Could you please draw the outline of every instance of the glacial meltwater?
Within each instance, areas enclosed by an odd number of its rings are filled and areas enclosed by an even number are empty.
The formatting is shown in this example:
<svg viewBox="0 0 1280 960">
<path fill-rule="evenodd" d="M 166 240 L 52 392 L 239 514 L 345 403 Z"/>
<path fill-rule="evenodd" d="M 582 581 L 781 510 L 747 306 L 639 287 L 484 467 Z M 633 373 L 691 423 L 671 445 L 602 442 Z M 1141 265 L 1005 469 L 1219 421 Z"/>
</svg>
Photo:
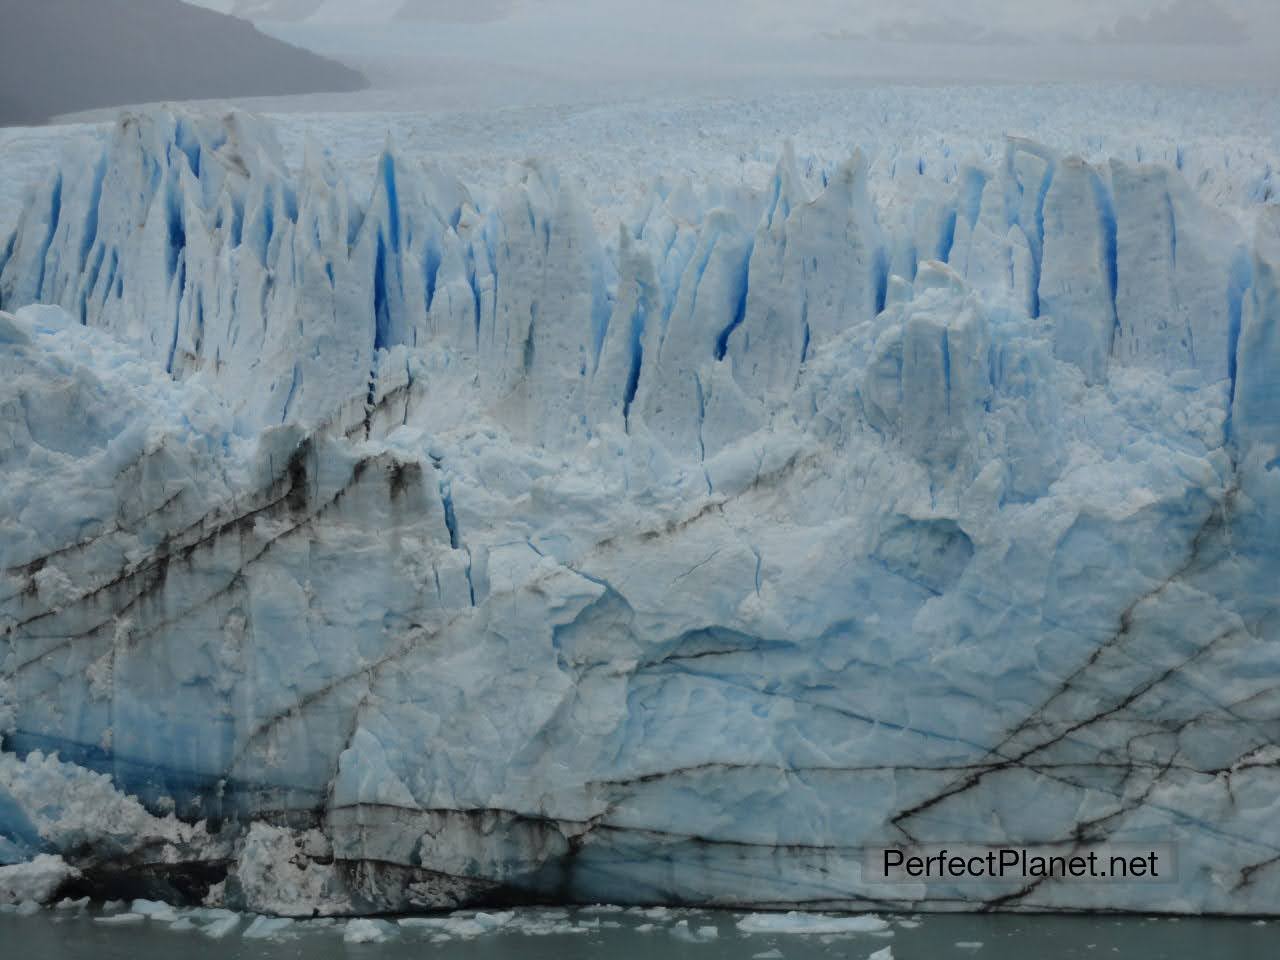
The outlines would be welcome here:
<svg viewBox="0 0 1280 960">
<path fill-rule="evenodd" d="M 389 920 L 312 920 L 292 922 L 212 911 L 157 910 L 149 916 L 127 905 L 111 910 L 76 908 L 0 914 L 0 938 L 6 957 L 22 958 L 162 960 L 220 958 L 387 958 L 439 958 L 445 960 L 571 960 L 604 956 L 614 960 L 636 960 L 658 956 L 666 960 L 938 960 L 971 957 L 981 960 L 1046 960 L 1119 957 L 1146 960 L 1193 960 L 1273 957 L 1280 951 L 1280 921 L 1109 916 L 928 915 L 869 918 L 823 917 L 819 919 L 709 911 L 599 907 L 570 910 L 536 909 Z"/>
</svg>

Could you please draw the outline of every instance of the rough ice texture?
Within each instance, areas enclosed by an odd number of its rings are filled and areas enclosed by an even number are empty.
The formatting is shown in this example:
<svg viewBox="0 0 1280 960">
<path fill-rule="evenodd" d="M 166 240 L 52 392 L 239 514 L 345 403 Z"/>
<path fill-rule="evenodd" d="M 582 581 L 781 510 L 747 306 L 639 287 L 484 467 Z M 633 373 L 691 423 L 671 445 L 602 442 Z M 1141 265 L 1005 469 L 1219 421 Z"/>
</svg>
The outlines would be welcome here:
<svg viewBox="0 0 1280 960">
<path fill-rule="evenodd" d="M 1 247 L 0 351 L 0 722 L 0 853 L 60 853 L 88 877 L 125 875 L 160 892 L 281 915 L 357 914 L 518 900 L 661 902 L 813 909 L 1083 909 L 1271 913 L 1280 892 L 1276 545 L 1280 515 L 1280 208 L 1259 202 L 1238 219 L 1162 166 L 1086 163 L 1024 139 L 942 181 L 917 173 L 885 186 L 862 157 L 802 175 L 788 150 L 767 188 L 659 186 L 615 235 L 601 235 L 570 184 L 536 163 L 488 200 L 437 168 L 387 149 L 365 201 L 318 147 L 292 172 L 265 127 L 246 117 L 159 113 L 124 118 L 106 143 L 87 145 L 32 193 L 12 241 Z M 880 884 L 862 874 L 863 847 L 907 843 L 1174 843 L 1180 862 L 1170 883 Z M 66 786 L 48 806 L 27 786 L 35 776 Z"/>
<path fill-rule="evenodd" d="M 56 892 L 69 880 L 77 876 L 79 872 L 66 863 L 60 855 L 40 854 L 28 861 L 0 867 L 0 904 L 24 904 L 29 903 L 46 904 L 52 901 Z"/>
</svg>

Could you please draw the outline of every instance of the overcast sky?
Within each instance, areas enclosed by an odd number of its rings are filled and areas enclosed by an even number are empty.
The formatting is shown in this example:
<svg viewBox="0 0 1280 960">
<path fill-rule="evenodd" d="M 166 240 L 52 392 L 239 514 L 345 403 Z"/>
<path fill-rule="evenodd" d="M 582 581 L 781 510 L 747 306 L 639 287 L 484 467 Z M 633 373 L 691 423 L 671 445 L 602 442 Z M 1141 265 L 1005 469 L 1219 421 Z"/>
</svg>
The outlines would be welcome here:
<svg viewBox="0 0 1280 960">
<path fill-rule="evenodd" d="M 1189 20 L 1188 11 L 1211 9 L 1213 0 L 1193 0 L 1176 3 L 1172 0 L 959 0 L 815 0 L 748 0 L 760 19 L 781 23 L 789 20 L 819 29 L 831 23 L 854 29 L 864 22 L 884 23 L 903 20 L 922 22 L 941 18 L 967 21 L 1001 31 L 1046 36 L 1061 34 L 1089 37 L 1115 24 L 1120 17 L 1151 18 L 1164 12 L 1173 22 Z M 1217 5 L 1224 13 L 1257 26 L 1272 28 L 1277 17 L 1277 0 L 1218 0 Z"/>
<path fill-rule="evenodd" d="M 442 85 L 487 83 L 500 90 L 502 77 L 515 84 L 509 95 L 522 94 L 533 77 L 554 77 L 594 92 L 611 83 L 639 94 L 658 83 L 693 92 L 723 85 L 823 81 L 1017 82 L 1056 81 L 1237 83 L 1271 87 L 1280 85 L 1280 0 L 198 0 L 205 5 L 253 18 L 268 33 L 354 64 L 380 87 L 442 89 Z"/>
<path fill-rule="evenodd" d="M 675 4 L 654 3 L 649 0 L 191 0 L 223 11 L 258 16 L 317 16 L 324 20 L 384 20 L 406 5 L 413 9 L 415 16 L 467 21 L 506 9 L 527 14 L 548 10 L 577 11 L 584 17 L 598 17 L 604 9 L 653 12 L 667 5 L 683 10 L 695 19 L 712 11 L 727 18 L 727 23 L 765 29 L 872 32 L 880 27 L 901 22 L 924 24 L 941 20 L 971 22 L 997 33 L 1015 33 L 1038 37 L 1068 35 L 1091 38 L 1127 15 L 1140 23 L 1148 17 L 1173 31 L 1168 36 L 1176 35 L 1179 24 L 1200 30 L 1214 18 L 1215 8 L 1249 26 L 1250 32 L 1274 35 L 1280 30 L 1277 0 L 682 0 Z"/>
</svg>

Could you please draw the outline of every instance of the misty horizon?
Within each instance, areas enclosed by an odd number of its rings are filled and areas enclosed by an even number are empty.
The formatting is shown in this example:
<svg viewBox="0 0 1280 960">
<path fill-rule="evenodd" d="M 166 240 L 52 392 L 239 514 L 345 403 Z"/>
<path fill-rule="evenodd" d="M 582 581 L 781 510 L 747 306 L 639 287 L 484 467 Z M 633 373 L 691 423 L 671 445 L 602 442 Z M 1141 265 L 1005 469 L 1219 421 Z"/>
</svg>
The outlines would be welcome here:
<svg viewBox="0 0 1280 960">
<path fill-rule="evenodd" d="M 464 109 L 508 103 L 584 102 L 645 94 L 707 94 L 871 82 L 1038 83 L 1042 82 L 1215 83 L 1273 87 L 1280 79 L 1280 33 L 1263 0 L 1069 0 L 1049 6 L 987 0 L 961 8 L 931 0 L 894 3 L 822 0 L 681 3 L 659 0 L 639 5 L 619 0 L 189 0 L 145 0 L 157 9 L 227 17 L 227 37 L 238 21 L 249 20 L 265 35 L 361 71 L 382 94 L 336 96 L 326 102 L 353 111 L 375 103 L 389 109 Z M 50 19 L 51 10 L 68 0 L 33 6 L 25 0 L 6 0 L 5 72 L 10 122 L 154 100 L 274 97 L 273 109 L 311 108 L 321 90 L 345 87 L 339 70 L 312 65 L 258 73 L 216 54 L 202 75 L 196 71 L 201 45 L 216 42 L 211 28 L 197 41 L 185 68 L 160 62 L 174 50 L 175 40 L 141 45 L 126 56 L 129 69 L 147 74 L 149 82 L 118 87 L 121 78 L 73 50 L 106 50 L 100 40 L 113 34 L 92 22 L 144 9 L 125 0 L 88 4 L 82 16 Z M 20 82 L 30 55 L 54 58 L 57 47 L 65 48 L 62 86 L 84 92 L 70 98 Z M 143 37 L 147 27 L 117 25 L 116 36 Z M 309 95 L 289 106 L 279 95 Z M 95 69 L 102 82 L 86 82 Z M 42 105 L 16 104 L 23 97 Z"/>
</svg>

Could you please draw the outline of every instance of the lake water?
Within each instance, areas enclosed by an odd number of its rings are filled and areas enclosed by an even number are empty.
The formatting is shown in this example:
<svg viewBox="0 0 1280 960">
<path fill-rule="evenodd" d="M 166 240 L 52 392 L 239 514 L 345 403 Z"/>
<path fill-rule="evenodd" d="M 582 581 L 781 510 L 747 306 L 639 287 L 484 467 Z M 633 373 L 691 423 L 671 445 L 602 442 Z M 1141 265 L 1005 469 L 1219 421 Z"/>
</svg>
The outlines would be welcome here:
<svg viewBox="0 0 1280 960">
<path fill-rule="evenodd" d="M 890 928 L 884 932 L 831 935 L 784 933 L 746 933 L 737 926 L 743 914 L 676 910 L 648 914 L 611 908 L 589 908 L 574 911 L 520 910 L 493 931 L 472 936 L 464 929 L 382 923 L 380 929 L 390 937 L 381 943 L 347 943 L 344 921 L 295 923 L 260 940 L 247 937 L 251 918 L 245 918 L 220 940 L 200 931 L 211 922 L 199 913 L 179 912 L 179 923 L 150 919 L 103 924 L 101 909 L 46 911 L 30 916 L 0 913 L 0 954 L 19 960 L 173 959 L 240 958 L 329 960 L 423 958 L 446 960 L 637 960 L 659 956 L 664 960 L 862 960 L 888 947 L 894 960 L 940 960 L 971 957 L 981 960 L 1046 960 L 1119 957 L 1149 960 L 1204 960 L 1262 958 L 1280 956 L 1280 921 L 1095 917 L 950 915 L 888 918 Z"/>
</svg>

